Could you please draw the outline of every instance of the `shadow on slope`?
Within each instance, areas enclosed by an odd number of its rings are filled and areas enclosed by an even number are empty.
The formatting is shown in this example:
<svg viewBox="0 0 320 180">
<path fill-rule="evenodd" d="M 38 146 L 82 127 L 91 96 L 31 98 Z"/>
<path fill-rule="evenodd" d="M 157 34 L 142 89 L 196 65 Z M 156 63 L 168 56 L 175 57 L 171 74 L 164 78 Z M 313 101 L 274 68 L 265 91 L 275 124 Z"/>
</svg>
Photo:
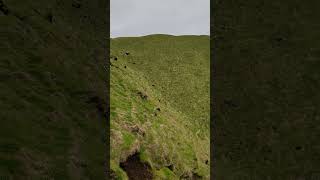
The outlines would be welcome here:
<svg viewBox="0 0 320 180">
<path fill-rule="evenodd" d="M 130 180 L 152 180 L 153 176 L 152 174 L 151 167 L 146 163 L 141 162 L 139 155 L 141 155 L 138 153 L 136 153 L 128 157 L 126 161 L 120 163 L 120 167 L 126 172 Z"/>
</svg>

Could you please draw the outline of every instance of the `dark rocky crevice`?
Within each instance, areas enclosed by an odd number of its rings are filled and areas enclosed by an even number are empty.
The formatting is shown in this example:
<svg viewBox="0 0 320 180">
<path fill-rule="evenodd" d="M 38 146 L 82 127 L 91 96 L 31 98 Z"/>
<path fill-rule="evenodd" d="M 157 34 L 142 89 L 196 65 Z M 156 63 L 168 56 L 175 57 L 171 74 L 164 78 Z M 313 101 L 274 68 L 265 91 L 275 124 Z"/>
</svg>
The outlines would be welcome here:
<svg viewBox="0 0 320 180">
<path fill-rule="evenodd" d="M 136 153 L 128 157 L 126 161 L 120 163 L 120 167 L 126 172 L 129 179 L 130 180 L 152 180 L 153 178 L 151 167 L 146 163 L 141 162 L 139 155 L 139 153 Z"/>
</svg>

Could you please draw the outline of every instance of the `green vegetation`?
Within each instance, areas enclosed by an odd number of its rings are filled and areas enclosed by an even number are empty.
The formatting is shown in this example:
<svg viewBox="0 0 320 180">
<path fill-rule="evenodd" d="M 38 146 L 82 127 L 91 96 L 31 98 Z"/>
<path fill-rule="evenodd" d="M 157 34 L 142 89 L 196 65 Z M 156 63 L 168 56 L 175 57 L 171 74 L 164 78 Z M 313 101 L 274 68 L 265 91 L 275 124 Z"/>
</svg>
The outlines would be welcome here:
<svg viewBox="0 0 320 180">
<path fill-rule="evenodd" d="M 106 100 L 106 72 L 104 68 L 106 63 L 105 55 L 106 37 L 106 2 L 97 0 L 82 0 L 81 2 L 69 0 L 59 0 L 39 1 L 27 0 L 23 1 L 17 0 L 1 0 L 0 23 L 0 32 L 1 36 L 0 45 L 1 52 L 0 63 L 0 164 L 0 177 L 11 179 L 57 179 L 61 180 L 68 179 L 105 179 L 106 139 L 106 124 L 102 112 L 96 107 L 103 107 Z M 3 7 L 8 10 L 3 12 Z"/>
<path fill-rule="evenodd" d="M 209 36 L 185 36 L 151 35 L 143 37 L 116 38 L 111 40 L 111 73 L 110 82 L 111 90 L 110 99 L 111 133 L 111 167 L 115 175 L 115 179 L 127 179 L 119 166 L 120 162 L 124 161 L 132 154 L 139 152 L 141 161 L 146 162 L 150 165 L 156 179 L 167 179 L 192 178 L 209 179 L 210 155 L 209 106 L 210 53 Z"/>
<path fill-rule="evenodd" d="M 245 1 L 212 1 L 213 22 L 212 26 L 214 30 L 213 41 L 215 73 L 213 77 L 214 106 L 213 111 L 215 127 L 214 131 L 215 159 L 214 165 L 215 175 L 214 179 L 221 180 L 247 179 L 260 180 L 319 179 L 320 155 L 320 146 L 319 142 L 320 132 L 320 96 L 319 92 L 320 84 L 320 38 L 318 21 L 320 16 L 319 1 L 313 0 L 303 2 L 286 0 L 282 1 L 264 1 L 249 0 Z"/>
</svg>

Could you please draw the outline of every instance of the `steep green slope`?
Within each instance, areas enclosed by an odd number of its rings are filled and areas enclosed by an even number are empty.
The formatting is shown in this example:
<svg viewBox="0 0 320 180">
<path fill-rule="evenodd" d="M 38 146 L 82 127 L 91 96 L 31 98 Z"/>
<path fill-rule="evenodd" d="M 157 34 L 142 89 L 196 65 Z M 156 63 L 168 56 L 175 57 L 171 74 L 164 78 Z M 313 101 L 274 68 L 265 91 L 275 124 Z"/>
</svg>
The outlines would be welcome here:
<svg viewBox="0 0 320 180">
<path fill-rule="evenodd" d="M 137 38 L 117 38 L 111 40 L 111 95 L 110 99 L 111 121 L 111 166 L 115 175 L 121 179 L 125 179 L 125 173 L 119 165 L 126 160 L 129 156 L 138 152 L 141 160 L 149 164 L 154 177 L 158 179 L 198 178 L 203 179 L 209 179 L 209 93 L 209 36 L 183 36 L 151 35 Z"/>
<path fill-rule="evenodd" d="M 320 97 L 318 91 L 320 86 L 319 75 L 320 64 L 318 60 L 320 49 L 306 40 L 291 39 L 279 41 L 275 39 L 261 40 L 259 36 L 254 39 L 240 39 L 236 41 L 232 38 L 216 49 L 216 64 L 217 70 L 214 79 L 216 83 L 214 93 L 216 98 L 215 105 L 215 128 L 216 164 L 217 179 L 223 178 L 230 180 L 240 177 L 244 179 L 272 179 L 276 180 L 297 179 L 310 179 L 318 177 L 318 172 L 320 160 L 319 141 L 319 117 Z M 310 35 L 310 40 L 318 35 L 305 32 Z M 300 47 L 298 51 L 292 50 L 290 46 Z M 229 53 L 227 49 L 239 49 L 233 53 Z M 275 43 L 271 47 L 270 43 Z"/>
<path fill-rule="evenodd" d="M 320 4 L 317 0 L 303 1 L 264 1 L 248 0 L 246 1 L 213 1 L 212 5 L 214 14 L 212 27 L 215 35 L 213 39 L 215 75 L 213 77 L 214 87 L 214 106 L 213 111 L 215 123 L 214 135 L 215 143 L 215 179 L 232 180 L 236 179 L 279 180 L 302 179 L 319 179 L 320 155 L 320 96 L 319 92 L 320 84 L 320 45 L 319 22 L 320 12 L 318 8 Z"/>
<path fill-rule="evenodd" d="M 1 40 L 0 80 L 0 177 L 16 179 L 36 179 L 40 178 L 69 179 L 105 179 L 105 136 L 106 125 L 104 116 L 106 97 L 106 73 L 104 67 L 106 63 L 105 55 L 106 19 L 106 2 L 97 0 L 84 0 L 80 1 L 64 0 L 37 1 L 1 0 L 0 25 Z"/>
</svg>

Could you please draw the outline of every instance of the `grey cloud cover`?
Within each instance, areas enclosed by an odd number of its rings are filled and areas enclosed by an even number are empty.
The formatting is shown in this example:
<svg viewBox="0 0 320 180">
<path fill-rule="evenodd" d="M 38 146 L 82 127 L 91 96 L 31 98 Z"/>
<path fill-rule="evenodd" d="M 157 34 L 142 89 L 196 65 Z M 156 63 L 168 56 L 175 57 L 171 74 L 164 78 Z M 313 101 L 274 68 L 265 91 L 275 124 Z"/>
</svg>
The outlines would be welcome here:
<svg viewBox="0 0 320 180">
<path fill-rule="evenodd" d="M 139 36 L 153 34 L 192 35 L 209 35 L 210 31 L 210 0 L 111 0 L 111 12 L 110 16 L 111 32 L 110 37 Z"/>
</svg>

